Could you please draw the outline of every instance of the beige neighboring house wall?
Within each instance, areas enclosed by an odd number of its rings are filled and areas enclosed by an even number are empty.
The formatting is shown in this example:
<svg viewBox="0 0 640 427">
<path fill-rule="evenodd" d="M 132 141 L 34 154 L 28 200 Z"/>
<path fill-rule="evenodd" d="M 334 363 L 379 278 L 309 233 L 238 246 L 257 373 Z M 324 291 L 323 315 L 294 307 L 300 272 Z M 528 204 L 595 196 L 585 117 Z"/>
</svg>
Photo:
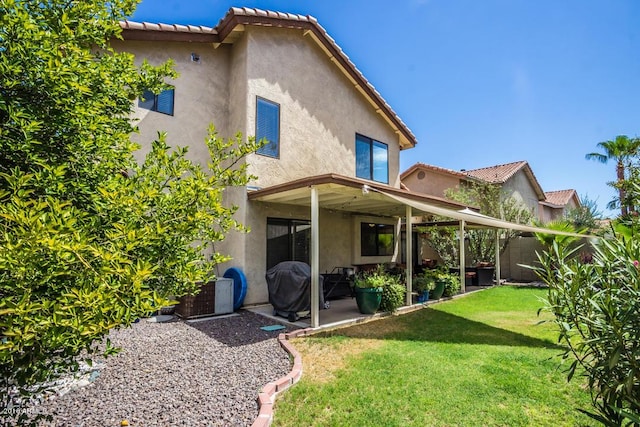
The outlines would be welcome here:
<svg viewBox="0 0 640 427">
<path fill-rule="evenodd" d="M 522 161 L 503 164 L 465 171 L 467 175 L 485 182 L 496 184 L 501 186 L 505 197 L 512 197 L 521 202 L 524 206 L 528 207 L 536 218 L 540 217 L 539 201 L 540 202 L 545 200 L 545 195 L 528 162 Z"/>
<path fill-rule="evenodd" d="M 562 219 L 570 210 L 581 206 L 581 202 L 577 193 L 574 189 L 570 189 L 566 190 L 562 190 L 545 192 L 546 200 L 540 203 L 540 208 L 542 212 L 541 216 L 543 222 L 547 222 Z"/>
<path fill-rule="evenodd" d="M 267 258 L 267 218 L 310 220 L 310 209 L 305 207 L 247 200 L 247 194 L 253 188 L 265 188 L 303 178 L 330 173 L 356 178 L 355 138 L 358 133 L 388 145 L 389 186 L 400 189 L 399 166 L 399 151 L 416 145 L 415 137 L 313 18 L 258 10 L 233 8 L 215 28 L 123 22 L 125 41 L 115 40 L 111 43 L 116 50 L 134 53 L 138 65 L 145 58 L 154 65 L 172 59 L 180 76 L 169 83 L 175 86 L 174 116 L 135 107 L 140 133 L 132 137 L 143 146 L 139 158 L 148 150 L 159 129 L 167 132 L 169 146 L 189 146 L 189 158 L 205 164 L 208 156 L 204 142 L 209 124 L 214 122 L 221 136 L 230 137 L 241 131 L 245 137 L 256 133 L 256 98 L 260 97 L 280 105 L 280 146 L 278 159 L 254 153 L 246 157 L 249 172 L 259 177 L 249 188 L 226 188 L 224 202 L 238 206 L 235 219 L 251 228 L 251 233 L 229 233 L 224 241 L 215 246 L 215 251 L 230 255 L 232 260 L 218 267 L 218 275 L 231 266 L 242 268 L 247 278 L 248 286 L 245 304 L 267 303 L 268 295 L 265 277 Z M 359 246 L 355 233 L 354 216 L 341 211 L 320 209 L 320 272 L 329 271 L 334 267 L 360 263 L 398 260 L 398 256 L 366 259 L 356 256 Z M 398 218 L 378 218 L 379 222 L 397 222 Z M 192 62 L 192 52 L 201 59 Z"/>
<path fill-rule="evenodd" d="M 527 175 L 524 170 L 520 170 L 501 185 L 506 197 L 512 197 L 528 208 L 536 218 L 540 218 L 539 206 L 540 196 L 529 177 Z"/>
<path fill-rule="evenodd" d="M 469 179 L 465 173 L 422 163 L 416 163 L 400 175 L 401 182 L 407 188 L 412 191 L 440 197 L 445 197 L 446 190 L 458 187 L 461 182 Z"/>
</svg>

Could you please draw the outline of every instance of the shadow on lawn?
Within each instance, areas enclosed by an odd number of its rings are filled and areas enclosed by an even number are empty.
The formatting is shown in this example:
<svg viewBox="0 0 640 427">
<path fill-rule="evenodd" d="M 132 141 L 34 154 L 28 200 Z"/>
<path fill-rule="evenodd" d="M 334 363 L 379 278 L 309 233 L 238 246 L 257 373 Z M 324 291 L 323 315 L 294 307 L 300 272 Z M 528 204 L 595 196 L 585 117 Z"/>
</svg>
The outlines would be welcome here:
<svg viewBox="0 0 640 427">
<path fill-rule="evenodd" d="M 401 316 L 355 326 L 326 333 L 325 336 L 346 336 L 356 338 L 401 340 L 452 343 L 534 347 L 554 349 L 562 348 L 552 342 L 503 329 L 441 311 L 428 308 Z"/>
</svg>

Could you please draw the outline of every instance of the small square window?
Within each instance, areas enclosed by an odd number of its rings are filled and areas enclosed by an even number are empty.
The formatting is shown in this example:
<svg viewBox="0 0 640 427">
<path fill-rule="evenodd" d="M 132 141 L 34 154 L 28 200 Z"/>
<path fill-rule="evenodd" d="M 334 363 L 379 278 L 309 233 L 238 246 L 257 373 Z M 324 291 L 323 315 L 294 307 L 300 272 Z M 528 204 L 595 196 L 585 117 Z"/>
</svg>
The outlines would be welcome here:
<svg viewBox="0 0 640 427">
<path fill-rule="evenodd" d="M 139 108 L 147 109 L 169 115 L 173 115 L 174 111 L 174 88 L 163 90 L 160 94 L 155 94 L 151 91 L 147 90 L 144 91 L 142 96 L 139 100 L 138 105 Z"/>
</svg>

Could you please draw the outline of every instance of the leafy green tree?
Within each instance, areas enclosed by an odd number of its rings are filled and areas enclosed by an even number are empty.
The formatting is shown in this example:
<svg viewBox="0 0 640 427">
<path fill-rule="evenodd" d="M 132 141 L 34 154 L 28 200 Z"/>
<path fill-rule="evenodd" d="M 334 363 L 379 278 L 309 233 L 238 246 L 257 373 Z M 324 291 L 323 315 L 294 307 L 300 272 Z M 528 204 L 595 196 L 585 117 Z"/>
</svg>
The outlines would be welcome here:
<svg viewBox="0 0 640 427">
<path fill-rule="evenodd" d="M 442 225 L 434 225 L 426 227 L 419 227 L 415 228 L 421 233 L 424 233 L 429 246 L 435 251 L 443 262 L 444 266 L 451 267 L 459 266 L 459 249 L 457 235 L 458 227 Z M 430 220 L 437 222 L 447 221 L 447 218 L 433 217 Z"/>
<path fill-rule="evenodd" d="M 535 233 L 534 235 L 537 241 L 544 246 L 547 250 L 552 248 L 555 242 L 563 247 L 571 246 L 571 245 L 575 246 L 579 244 L 581 239 L 580 237 L 559 234 L 543 233 Z M 578 228 L 571 222 L 565 219 L 559 219 L 542 224 L 541 222 L 536 222 L 537 226 L 546 228 L 551 230 L 569 233 L 582 233 L 586 230 L 583 228 Z"/>
<path fill-rule="evenodd" d="M 568 210 L 565 215 L 565 219 L 572 224 L 576 229 L 581 230 L 587 233 L 592 233 L 600 228 L 600 221 L 602 218 L 602 212 L 598 211 L 597 201 L 590 199 L 586 194 L 580 198 L 580 206 L 575 207 Z"/>
<path fill-rule="evenodd" d="M 608 206 L 612 209 L 616 207 L 620 207 L 622 216 L 626 216 L 629 212 L 629 204 L 625 189 L 625 182 L 632 158 L 637 157 L 640 147 L 640 138 L 630 138 L 625 135 L 618 135 L 614 140 L 602 141 L 596 145 L 604 151 L 602 153 L 594 152 L 586 154 L 586 159 L 590 159 L 605 163 L 612 159 L 616 164 L 616 182 L 609 184 L 617 189 L 619 194 L 618 199 L 611 202 Z"/>
<path fill-rule="evenodd" d="M 477 206 L 481 214 L 508 221 L 523 224 L 529 224 L 532 218 L 532 212 L 518 200 L 505 194 L 500 186 L 488 183 L 472 182 L 465 186 L 448 190 L 445 195 L 451 199 L 472 206 Z M 495 262 L 495 229 L 469 229 L 467 233 L 469 251 L 473 258 L 471 262 Z M 500 252 L 504 252 L 510 240 L 516 236 L 519 232 L 505 229 L 502 233 L 502 242 Z"/>
<path fill-rule="evenodd" d="M 233 218 L 234 208 L 222 205 L 224 187 L 244 184 L 251 178 L 238 160 L 258 147 L 251 138 L 246 144 L 239 135 L 229 141 L 217 136 L 213 127 L 206 142 L 210 156 L 207 167 L 186 160 L 186 149 L 170 149 L 161 133 L 143 163 L 136 164 L 133 153 L 139 147 L 129 139 L 136 126 L 131 120 L 132 100 L 147 88 L 159 93 L 165 86 L 164 79 L 177 77 L 170 63 L 154 68 L 145 63 L 136 68 L 131 54 L 113 52 L 108 41 L 120 35 L 119 19 L 132 15 L 136 0 L 0 0 L 0 217 L 0 408 L 5 408 L 0 417 L 0 425 L 33 424 L 26 406 L 58 376 L 77 369 L 78 355 L 90 356 L 94 352 L 114 353 L 110 345 L 98 351 L 99 344 L 110 329 L 126 325 L 168 303 L 167 297 L 197 291 L 197 283 L 210 279 L 215 264 L 226 258 L 211 249 L 231 229 L 243 229 Z"/>
</svg>

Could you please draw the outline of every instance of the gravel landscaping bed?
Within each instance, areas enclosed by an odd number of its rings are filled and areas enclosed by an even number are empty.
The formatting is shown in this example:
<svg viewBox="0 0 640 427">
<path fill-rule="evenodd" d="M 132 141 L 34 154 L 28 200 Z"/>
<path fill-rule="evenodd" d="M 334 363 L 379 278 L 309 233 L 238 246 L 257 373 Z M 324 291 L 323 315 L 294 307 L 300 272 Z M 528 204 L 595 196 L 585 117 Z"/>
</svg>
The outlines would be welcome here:
<svg viewBox="0 0 640 427">
<path fill-rule="evenodd" d="M 51 426 L 120 426 L 121 420 L 127 420 L 130 426 L 250 426 L 258 414 L 257 395 L 264 385 L 289 373 L 290 365 L 288 354 L 279 347 L 276 337 L 287 330 L 268 332 L 261 330 L 261 326 L 274 325 L 274 321 L 247 311 L 241 311 L 240 315 L 191 323 L 180 321 L 153 323 L 144 320 L 127 329 L 114 331 L 109 335 L 113 344 L 123 349 L 120 353 L 107 359 L 94 382 L 43 403 L 42 409 L 54 416 Z"/>
</svg>

